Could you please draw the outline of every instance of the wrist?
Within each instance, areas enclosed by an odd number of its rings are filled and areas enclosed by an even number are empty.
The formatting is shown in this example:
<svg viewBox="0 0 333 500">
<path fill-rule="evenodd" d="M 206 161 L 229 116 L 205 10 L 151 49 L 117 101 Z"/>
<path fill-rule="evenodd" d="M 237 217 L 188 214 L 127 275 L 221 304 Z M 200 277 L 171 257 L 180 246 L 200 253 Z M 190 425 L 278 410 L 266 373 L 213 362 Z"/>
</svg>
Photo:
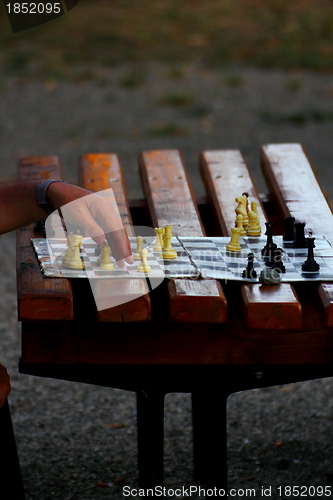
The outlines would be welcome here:
<svg viewBox="0 0 333 500">
<path fill-rule="evenodd" d="M 66 181 L 49 179 L 38 184 L 37 189 L 37 197 L 39 206 L 47 213 L 49 214 L 53 212 L 56 208 L 53 203 L 52 199 L 49 195 L 49 187 L 54 183 L 59 182 L 63 183 L 67 183 Z"/>
</svg>

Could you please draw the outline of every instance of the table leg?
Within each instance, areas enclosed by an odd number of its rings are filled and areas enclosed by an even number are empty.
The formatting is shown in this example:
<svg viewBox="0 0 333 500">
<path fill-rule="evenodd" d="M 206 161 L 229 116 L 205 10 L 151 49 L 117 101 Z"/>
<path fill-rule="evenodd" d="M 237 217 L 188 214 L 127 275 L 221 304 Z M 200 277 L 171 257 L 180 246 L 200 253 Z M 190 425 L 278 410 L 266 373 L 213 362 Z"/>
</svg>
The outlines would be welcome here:
<svg viewBox="0 0 333 500">
<path fill-rule="evenodd" d="M 7 400 L 4 405 L 0 410 L 0 496 L 1 500 L 24 500 L 25 498 L 21 473 L 15 439 L 8 402 Z"/>
<path fill-rule="evenodd" d="M 137 394 L 137 419 L 138 441 L 138 455 L 139 485 L 142 487 L 152 487 L 163 484 L 163 476 L 164 458 L 163 454 L 164 448 L 164 402 L 165 394 L 161 392 L 139 391 Z"/>
<path fill-rule="evenodd" d="M 204 389 L 192 393 L 193 444 L 194 462 L 194 478 L 197 483 L 213 487 L 227 488 L 227 445 L 226 418 L 226 404 L 229 394 L 223 393 L 220 389 L 214 388 L 214 390 L 210 389 Z"/>
</svg>

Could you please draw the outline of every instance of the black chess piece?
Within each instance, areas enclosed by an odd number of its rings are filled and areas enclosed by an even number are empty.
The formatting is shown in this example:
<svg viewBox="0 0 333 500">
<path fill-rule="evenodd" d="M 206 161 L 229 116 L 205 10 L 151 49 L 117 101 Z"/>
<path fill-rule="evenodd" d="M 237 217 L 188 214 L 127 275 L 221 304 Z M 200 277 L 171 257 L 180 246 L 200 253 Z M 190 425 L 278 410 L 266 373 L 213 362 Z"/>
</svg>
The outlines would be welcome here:
<svg viewBox="0 0 333 500">
<path fill-rule="evenodd" d="M 46 236 L 45 227 L 45 220 L 40 220 L 38 221 L 37 221 L 33 229 L 34 232 L 41 232 L 44 237 Z"/>
<path fill-rule="evenodd" d="M 96 247 L 95 246 L 94 255 L 96 256 L 100 256 L 101 254 L 101 247 L 98 243 Z"/>
<path fill-rule="evenodd" d="M 277 247 L 277 246 L 273 241 L 273 225 L 270 221 L 265 223 L 266 227 L 266 230 L 265 235 L 267 235 L 267 242 L 266 244 L 261 251 L 261 255 L 264 257 L 267 257 L 269 261 L 272 261 L 274 256 L 274 251 Z"/>
<path fill-rule="evenodd" d="M 304 229 L 305 227 L 305 223 L 303 222 L 297 222 L 299 223 L 295 223 L 295 238 L 293 242 L 293 248 L 306 248 L 307 246 L 307 240 L 305 237 Z"/>
<path fill-rule="evenodd" d="M 313 237 L 308 237 L 307 239 L 308 255 L 306 260 L 302 265 L 302 271 L 305 272 L 318 272 L 320 268 L 319 264 L 315 261 L 314 257 L 314 253 L 315 243 L 314 245 L 315 238 Z"/>
<path fill-rule="evenodd" d="M 279 248 L 276 248 L 273 252 L 273 257 L 270 261 L 266 262 L 266 266 L 267 266 L 278 271 L 278 272 L 285 273 L 286 269 L 282 261 L 283 249 Z"/>
<path fill-rule="evenodd" d="M 257 273 L 254 268 L 254 255 L 253 253 L 249 253 L 248 256 L 248 263 L 246 269 L 243 271 L 242 276 L 244 278 L 252 279 L 256 279 L 257 277 Z"/>
<path fill-rule="evenodd" d="M 295 228 L 294 226 L 295 218 L 291 216 L 289 216 L 284 218 L 285 226 L 285 231 L 283 235 L 283 242 L 290 243 L 294 242 L 295 236 Z"/>
</svg>

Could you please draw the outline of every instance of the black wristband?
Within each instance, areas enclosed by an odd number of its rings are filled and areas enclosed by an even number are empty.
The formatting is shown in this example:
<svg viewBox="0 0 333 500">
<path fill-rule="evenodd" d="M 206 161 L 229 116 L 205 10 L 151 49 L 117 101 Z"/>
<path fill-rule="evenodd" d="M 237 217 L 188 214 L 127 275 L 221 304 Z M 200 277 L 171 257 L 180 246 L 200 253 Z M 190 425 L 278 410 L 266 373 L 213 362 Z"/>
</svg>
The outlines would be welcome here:
<svg viewBox="0 0 333 500">
<path fill-rule="evenodd" d="M 49 179 L 48 180 L 44 180 L 42 183 L 37 186 L 37 197 L 39 206 L 46 212 L 49 214 L 53 212 L 52 208 L 51 208 L 47 199 L 46 194 L 48 188 L 50 184 L 54 182 L 58 182 L 67 183 L 66 181 Z"/>
</svg>

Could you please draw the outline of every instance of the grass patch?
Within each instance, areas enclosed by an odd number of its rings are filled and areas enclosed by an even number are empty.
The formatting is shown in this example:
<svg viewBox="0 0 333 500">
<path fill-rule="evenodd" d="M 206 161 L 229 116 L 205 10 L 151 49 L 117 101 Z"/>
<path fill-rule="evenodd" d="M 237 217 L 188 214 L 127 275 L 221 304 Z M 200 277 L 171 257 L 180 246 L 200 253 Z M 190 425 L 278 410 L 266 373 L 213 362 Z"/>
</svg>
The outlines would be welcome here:
<svg viewBox="0 0 333 500">
<path fill-rule="evenodd" d="M 0 68 L 7 73 L 36 77 L 43 73 L 43 63 L 51 58 L 60 61 L 68 72 L 75 65 L 90 65 L 108 67 L 125 63 L 141 64 L 155 60 L 167 62 L 175 66 L 200 60 L 205 67 L 223 68 L 227 64 L 249 64 L 267 68 L 305 68 L 315 70 L 333 70 L 333 2 L 329 0 L 206 0 L 202 2 L 195 0 L 183 0 L 179 2 L 172 0 L 97 0 L 81 0 L 75 9 L 49 23 L 13 34 L 8 23 L 4 3 L 0 2 L 0 38 L 2 51 Z M 35 63 L 30 66 L 30 55 Z"/>
<path fill-rule="evenodd" d="M 186 115 L 195 118 L 203 118 L 208 115 L 211 111 L 210 107 L 203 104 L 198 104 L 186 109 Z"/>
<path fill-rule="evenodd" d="M 296 91 L 303 89 L 303 84 L 302 80 L 293 78 L 287 81 L 286 86 L 287 89 L 293 92 Z"/>
<path fill-rule="evenodd" d="M 133 70 L 126 72 L 123 76 L 119 78 L 118 82 L 117 82 L 120 87 L 128 89 L 132 89 L 137 88 L 141 86 L 145 83 L 146 79 L 146 75 L 144 71 L 141 69 L 133 69 Z"/>
<path fill-rule="evenodd" d="M 188 134 L 188 130 L 184 127 L 178 125 L 172 122 L 160 122 L 153 124 L 151 128 L 147 132 L 148 137 L 158 137 L 179 136 L 183 136 Z"/>
<path fill-rule="evenodd" d="M 114 137 L 113 131 L 112 130 L 108 128 L 105 128 L 98 131 L 96 136 L 98 140 L 106 140 L 111 138 Z"/>
<path fill-rule="evenodd" d="M 297 126 L 302 126 L 312 122 L 317 123 L 329 122 L 333 121 L 333 111 L 329 111 L 315 110 L 316 109 L 308 111 L 298 111 L 293 113 L 283 114 L 272 113 L 265 111 L 261 112 L 260 116 L 262 120 L 268 123 L 283 124 L 291 124 Z"/>
<path fill-rule="evenodd" d="M 245 84 L 245 80 L 242 76 L 238 75 L 229 75 L 225 77 L 225 84 L 229 87 L 240 87 L 244 85 Z"/>
<path fill-rule="evenodd" d="M 170 79 L 178 80 L 183 79 L 186 75 L 186 69 L 183 67 L 179 66 L 175 66 L 170 68 L 168 74 Z"/>
<path fill-rule="evenodd" d="M 169 92 L 162 96 L 157 100 L 157 104 L 164 106 L 173 107 L 177 107 L 182 108 L 190 106 L 194 104 L 195 100 L 194 96 L 190 93 L 186 92 Z"/>
</svg>

